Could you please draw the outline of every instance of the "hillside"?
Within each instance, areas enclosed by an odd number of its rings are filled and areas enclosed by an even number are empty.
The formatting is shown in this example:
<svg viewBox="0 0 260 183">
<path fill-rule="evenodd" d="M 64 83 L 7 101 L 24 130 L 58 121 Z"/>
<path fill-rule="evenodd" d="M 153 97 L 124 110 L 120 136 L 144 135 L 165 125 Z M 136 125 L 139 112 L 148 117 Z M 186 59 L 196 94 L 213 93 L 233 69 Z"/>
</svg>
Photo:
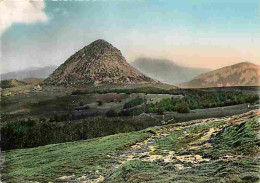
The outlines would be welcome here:
<svg viewBox="0 0 260 183">
<path fill-rule="evenodd" d="M 47 66 L 45 67 L 33 67 L 18 71 L 5 73 L 0 75 L 1 80 L 5 80 L 12 79 L 22 80 L 28 78 L 46 78 L 58 67 L 56 66 Z"/>
<path fill-rule="evenodd" d="M 41 83 L 44 79 L 38 78 L 26 78 L 22 81 L 27 83 L 30 84 L 37 84 Z"/>
<path fill-rule="evenodd" d="M 260 82 L 260 66 L 249 62 L 243 62 L 237 64 L 218 69 L 204 74 L 199 75 L 189 82 L 178 85 L 179 87 L 186 88 L 196 88 L 215 87 L 238 86 L 258 86 L 260 85 L 259 80 Z"/>
<path fill-rule="evenodd" d="M 123 182 L 183 182 L 187 183 L 216 182 L 257 182 L 260 180 L 259 173 L 259 158 L 257 154 L 259 151 L 259 136 L 256 134 L 259 129 L 259 114 L 256 110 L 247 113 L 235 116 L 223 118 L 215 118 L 178 123 L 157 127 L 150 128 L 136 132 L 122 133 L 88 140 L 73 142 L 48 145 L 35 148 L 7 151 L 5 154 L 5 167 L 3 175 L 3 179 L 6 183 L 21 182 L 66 182 L 70 183 L 75 182 L 81 183 L 90 182 Z"/>
<path fill-rule="evenodd" d="M 0 85 L 1 89 L 1 97 L 13 97 L 16 95 L 28 94 L 30 92 L 40 91 L 43 88 L 40 86 L 43 79 L 35 78 L 27 78 L 22 81 L 16 80 L 17 79 L 2 80 Z M 3 103 L 3 99 L 1 105 L 4 106 Z M 19 102 L 21 102 L 20 100 Z"/>
<path fill-rule="evenodd" d="M 192 79 L 196 76 L 203 73 L 210 71 L 209 69 L 199 68 L 186 67 L 175 64 L 173 61 L 163 59 L 143 58 L 139 58 L 134 61 L 131 64 L 143 73 L 148 76 L 152 78 L 168 84 L 173 84 L 173 85 L 181 83 L 186 82 Z"/>
<path fill-rule="evenodd" d="M 2 80 L 0 84 L 0 87 L 3 89 L 10 88 L 14 87 L 27 85 L 27 83 L 25 82 L 14 79 L 10 79 L 8 80 Z"/>
<path fill-rule="evenodd" d="M 104 40 L 99 39 L 93 42 L 87 46 L 83 48 L 77 52 L 68 59 L 51 74 L 44 82 L 45 85 L 79 86 L 92 85 L 115 84 L 125 84 L 150 83 L 154 81 L 137 70 L 128 64 L 123 56 L 120 51 L 109 43 Z"/>
</svg>

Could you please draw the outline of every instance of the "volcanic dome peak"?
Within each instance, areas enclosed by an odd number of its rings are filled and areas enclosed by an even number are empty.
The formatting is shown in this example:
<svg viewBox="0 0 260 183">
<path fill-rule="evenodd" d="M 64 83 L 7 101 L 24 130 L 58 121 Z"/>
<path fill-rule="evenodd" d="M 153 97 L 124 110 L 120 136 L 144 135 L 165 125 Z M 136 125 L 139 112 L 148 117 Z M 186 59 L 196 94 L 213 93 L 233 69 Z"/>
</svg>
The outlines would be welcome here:
<svg viewBox="0 0 260 183">
<path fill-rule="evenodd" d="M 115 84 L 130 84 L 147 83 L 154 82 L 152 79 L 146 76 L 127 63 L 120 50 L 114 47 L 113 45 L 102 39 L 98 39 L 78 51 L 70 57 L 53 72 L 44 82 L 44 84 L 49 85 L 59 85 L 66 86 L 75 85 L 79 86 L 90 85 Z"/>
</svg>

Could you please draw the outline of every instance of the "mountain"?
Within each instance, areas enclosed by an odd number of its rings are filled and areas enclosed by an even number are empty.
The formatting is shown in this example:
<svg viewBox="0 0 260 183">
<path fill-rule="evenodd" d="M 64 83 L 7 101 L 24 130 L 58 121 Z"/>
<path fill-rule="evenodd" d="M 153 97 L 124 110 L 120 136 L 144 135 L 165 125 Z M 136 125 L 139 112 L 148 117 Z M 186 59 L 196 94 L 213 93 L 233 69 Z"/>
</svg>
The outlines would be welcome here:
<svg viewBox="0 0 260 183">
<path fill-rule="evenodd" d="M 202 73 L 208 72 L 210 70 L 208 69 L 200 68 L 184 67 L 176 64 L 172 61 L 164 59 L 143 58 L 139 58 L 134 61 L 131 64 L 143 73 L 152 78 L 168 84 L 172 84 L 174 85 L 179 83 L 186 82 L 192 79 L 196 76 Z"/>
<path fill-rule="evenodd" d="M 0 75 L 1 79 L 2 80 L 15 79 L 20 80 L 24 80 L 26 78 L 46 78 L 58 67 L 56 66 L 48 66 L 44 67 L 33 67 L 18 71 L 14 72 L 10 72 L 6 73 Z"/>
<path fill-rule="evenodd" d="M 188 88 L 194 88 L 215 87 L 236 86 L 259 86 L 260 76 L 260 66 L 249 62 L 242 62 L 237 64 L 218 69 L 198 76 L 186 83 L 180 84 L 179 87 Z"/>
<path fill-rule="evenodd" d="M 44 82 L 45 85 L 57 85 L 68 86 L 72 85 L 77 86 L 93 85 L 114 84 L 130 84 L 149 83 L 154 82 L 152 79 L 146 76 L 127 63 L 125 59 L 122 55 L 120 51 L 109 43 L 104 40 L 99 39 L 86 46 L 77 52 L 69 58 L 52 73 Z"/>
</svg>

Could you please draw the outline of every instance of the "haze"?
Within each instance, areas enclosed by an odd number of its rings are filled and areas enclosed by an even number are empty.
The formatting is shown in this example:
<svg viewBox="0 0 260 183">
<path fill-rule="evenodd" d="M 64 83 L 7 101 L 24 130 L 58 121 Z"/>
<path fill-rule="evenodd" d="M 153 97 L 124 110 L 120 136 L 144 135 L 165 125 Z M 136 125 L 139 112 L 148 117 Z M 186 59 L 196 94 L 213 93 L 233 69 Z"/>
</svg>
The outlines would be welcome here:
<svg viewBox="0 0 260 183">
<path fill-rule="evenodd" d="M 260 64 L 260 13 L 258 0 L 210 0 L 170 1 L 164 0 L 160 1 L 138 0 L 127 1 L 122 0 L 108 1 L 104 0 L 90 1 L 75 1 L 71 2 L 59 1 L 10 1 L 4 0 L 0 2 L 1 54 L 1 73 L 19 70 L 35 66 L 59 65 L 78 50 L 95 40 L 101 38 L 106 40 L 121 50 L 129 63 L 137 58 L 144 57 L 168 59 L 184 66 L 214 69 L 244 61 Z"/>
</svg>

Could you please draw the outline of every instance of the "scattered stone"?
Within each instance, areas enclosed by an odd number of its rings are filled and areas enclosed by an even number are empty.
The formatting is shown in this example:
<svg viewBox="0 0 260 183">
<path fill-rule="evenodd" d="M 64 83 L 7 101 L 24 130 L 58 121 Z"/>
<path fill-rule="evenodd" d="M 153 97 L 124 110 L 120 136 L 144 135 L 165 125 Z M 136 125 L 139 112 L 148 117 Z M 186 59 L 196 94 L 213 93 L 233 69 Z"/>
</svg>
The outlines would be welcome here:
<svg viewBox="0 0 260 183">
<path fill-rule="evenodd" d="M 181 164 L 177 164 L 173 165 L 175 166 L 177 170 L 184 170 L 186 168 Z"/>
<path fill-rule="evenodd" d="M 75 175 L 74 174 L 70 176 L 63 176 L 58 178 L 58 181 L 66 182 L 71 181 L 75 179 Z"/>
</svg>

